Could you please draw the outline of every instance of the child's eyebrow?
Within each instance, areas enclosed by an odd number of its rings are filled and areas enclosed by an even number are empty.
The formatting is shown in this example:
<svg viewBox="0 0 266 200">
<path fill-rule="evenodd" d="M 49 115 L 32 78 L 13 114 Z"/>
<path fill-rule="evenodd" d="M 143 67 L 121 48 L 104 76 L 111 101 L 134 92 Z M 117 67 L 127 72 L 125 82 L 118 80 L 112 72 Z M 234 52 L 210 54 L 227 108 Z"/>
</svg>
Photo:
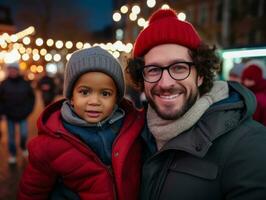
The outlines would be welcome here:
<svg viewBox="0 0 266 200">
<path fill-rule="evenodd" d="M 86 85 L 80 85 L 76 88 L 82 88 L 91 89 L 91 87 Z M 112 91 L 115 89 L 109 88 L 100 88 L 100 90 L 108 90 Z"/>
<path fill-rule="evenodd" d="M 101 90 L 106 90 L 113 91 L 113 89 L 111 88 L 101 88 Z"/>
<path fill-rule="evenodd" d="M 83 85 L 78 85 L 78 88 L 91 88 L 89 86 Z"/>
</svg>

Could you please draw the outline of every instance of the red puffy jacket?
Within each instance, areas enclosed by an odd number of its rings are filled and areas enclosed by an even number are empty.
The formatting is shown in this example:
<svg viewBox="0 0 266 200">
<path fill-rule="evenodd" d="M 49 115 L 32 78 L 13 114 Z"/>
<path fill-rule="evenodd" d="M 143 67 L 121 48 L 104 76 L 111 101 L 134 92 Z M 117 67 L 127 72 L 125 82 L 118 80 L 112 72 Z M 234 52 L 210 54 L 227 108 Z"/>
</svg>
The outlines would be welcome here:
<svg viewBox="0 0 266 200">
<path fill-rule="evenodd" d="M 18 199 L 23 200 L 42 200 L 47 199 L 56 181 L 59 177 L 63 180 L 63 184 L 74 192 L 78 194 L 81 199 L 92 200 L 135 200 L 139 198 L 140 177 L 141 167 L 141 143 L 140 132 L 144 124 L 144 111 L 138 111 L 133 108 L 132 104 L 127 101 L 123 101 L 122 106 L 126 113 L 123 125 L 119 134 L 115 140 L 113 145 L 112 160 L 112 169 L 102 163 L 95 153 L 84 143 L 68 132 L 62 125 L 60 111 L 62 104 L 62 100 L 51 105 L 43 112 L 38 120 L 37 124 L 39 132 L 37 137 L 33 138 L 28 145 L 29 153 L 29 164 L 23 174 L 20 184 L 18 195 Z"/>
</svg>

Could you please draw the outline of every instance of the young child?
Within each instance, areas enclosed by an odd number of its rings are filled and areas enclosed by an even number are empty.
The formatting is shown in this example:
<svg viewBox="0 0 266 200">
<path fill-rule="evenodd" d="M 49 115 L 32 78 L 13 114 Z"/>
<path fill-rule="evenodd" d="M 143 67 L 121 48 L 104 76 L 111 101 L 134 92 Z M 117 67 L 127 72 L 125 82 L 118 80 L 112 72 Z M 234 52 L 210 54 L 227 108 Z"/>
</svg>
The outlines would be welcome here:
<svg viewBox="0 0 266 200">
<path fill-rule="evenodd" d="M 111 54 L 99 47 L 92 47 L 74 52 L 66 66 L 64 85 L 64 95 L 67 98 L 54 103 L 46 108 L 39 118 L 37 123 L 38 129 L 38 136 L 31 140 L 28 146 L 29 152 L 29 164 L 25 170 L 20 183 L 18 199 L 23 200 L 30 200 L 49 199 L 49 196 L 57 183 L 59 182 L 71 191 L 78 195 L 80 199 L 105 200 L 134 200 L 138 199 L 140 181 L 141 161 L 141 140 L 139 136 L 141 130 L 144 124 L 144 111 L 135 110 L 132 103 L 123 98 L 125 86 L 123 74 L 120 64 Z"/>
</svg>

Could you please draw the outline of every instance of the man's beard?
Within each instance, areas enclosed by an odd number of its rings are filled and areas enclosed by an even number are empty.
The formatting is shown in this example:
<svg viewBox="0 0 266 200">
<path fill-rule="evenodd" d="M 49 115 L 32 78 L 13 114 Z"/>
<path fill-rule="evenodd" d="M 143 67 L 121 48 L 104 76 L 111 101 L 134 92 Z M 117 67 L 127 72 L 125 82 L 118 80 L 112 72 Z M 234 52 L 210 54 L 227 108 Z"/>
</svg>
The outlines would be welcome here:
<svg viewBox="0 0 266 200">
<path fill-rule="evenodd" d="M 183 116 L 194 104 L 197 100 L 198 96 L 198 91 L 194 91 L 196 92 L 192 92 L 183 105 L 177 112 L 170 113 L 172 112 L 165 113 L 167 112 L 161 112 L 159 108 L 155 103 L 151 97 L 147 95 L 147 99 L 150 105 L 156 112 L 159 117 L 165 120 L 175 120 Z"/>
</svg>

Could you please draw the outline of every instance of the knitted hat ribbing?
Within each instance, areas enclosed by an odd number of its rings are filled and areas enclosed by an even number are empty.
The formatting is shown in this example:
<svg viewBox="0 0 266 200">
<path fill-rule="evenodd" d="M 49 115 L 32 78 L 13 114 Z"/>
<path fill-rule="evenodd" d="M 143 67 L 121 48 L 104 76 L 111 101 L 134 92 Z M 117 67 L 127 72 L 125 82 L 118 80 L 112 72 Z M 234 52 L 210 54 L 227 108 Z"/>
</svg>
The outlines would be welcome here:
<svg viewBox="0 0 266 200">
<path fill-rule="evenodd" d="M 178 19 L 175 11 L 171 9 L 160 9 L 153 13 L 149 20 L 149 25 L 144 29 L 141 32 L 138 36 L 134 45 L 133 54 L 134 58 L 143 56 L 152 48 L 158 45 L 170 43 L 177 44 L 193 49 L 197 48 L 201 44 L 201 40 L 197 32 L 194 28 L 193 25 L 185 21 L 181 21 Z"/>
<path fill-rule="evenodd" d="M 118 102 L 123 98 L 125 89 L 124 78 L 122 68 L 118 60 L 112 56 L 109 52 L 97 46 L 93 47 L 75 51 L 71 56 L 69 60 L 66 65 L 64 81 L 64 96 L 69 99 L 72 97 L 72 91 L 75 83 L 79 77 L 85 73 L 92 71 L 97 72 L 102 72 L 110 76 L 114 81 L 116 85 L 118 93 Z"/>
</svg>

